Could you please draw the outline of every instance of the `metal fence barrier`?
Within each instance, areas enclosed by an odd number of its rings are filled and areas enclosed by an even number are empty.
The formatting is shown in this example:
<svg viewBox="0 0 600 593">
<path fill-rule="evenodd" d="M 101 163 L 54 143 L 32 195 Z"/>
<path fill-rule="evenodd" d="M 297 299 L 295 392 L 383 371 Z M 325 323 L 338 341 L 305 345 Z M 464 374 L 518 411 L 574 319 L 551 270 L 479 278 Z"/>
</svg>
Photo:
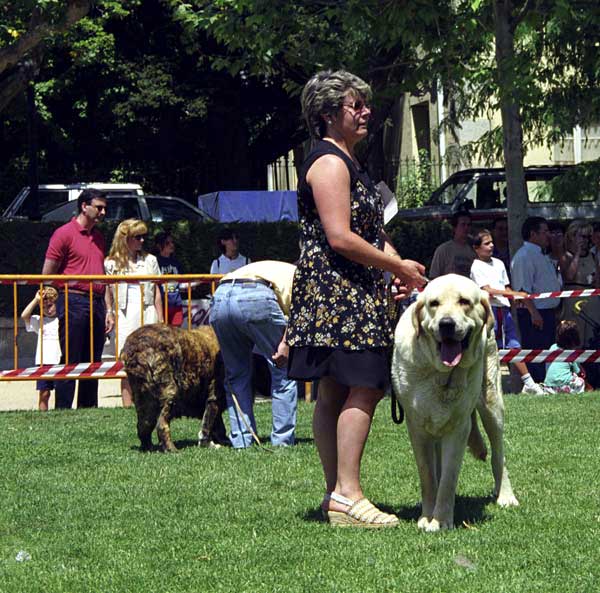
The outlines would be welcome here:
<svg viewBox="0 0 600 593">
<path fill-rule="evenodd" d="M 101 275 L 0 275 L 0 284 L 12 285 L 12 316 L 13 322 L 12 343 L 13 368 L 0 372 L 0 381 L 11 380 L 51 379 L 56 380 L 74 378 L 72 372 L 46 375 L 37 371 L 50 366 L 44 364 L 43 340 L 42 338 L 45 314 L 43 300 L 40 300 L 40 327 L 39 331 L 40 349 L 40 364 L 29 368 L 25 374 L 15 373 L 19 368 L 19 329 L 20 311 L 25 306 L 20 304 L 18 290 L 18 286 L 29 285 L 38 286 L 40 291 L 47 285 L 52 285 L 65 295 L 65 366 L 71 366 L 69 356 L 69 284 L 89 283 L 90 323 L 89 327 L 90 345 L 90 358 L 89 365 L 98 365 L 94 360 L 93 340 L 94 330 L 93 310 L 94 306 L 93 284 L 102 284 L 108 286 L 124 283 L 129 284 L 140 284 L 141 325 L 144 325 L 144 283 L 150 282 L 163 287 L 163 295 L 167 294 L 165 289 L 169 282 L 185 283 L 187 292 L 187 327 L 191 329 L 194 325 L 192 299 L 192 286 L 205 284 L 210 286 L 210 294 L 214 292 L 221 275 L 199 274 L 183 274 L 179 275 L 115 275 L 111 276 Z M 119 357 L 118 330 L 118 315 L 116 315 L 114 332 L 115 336 L 115 357 L 117 361 Z M 118 291 L 114 289 L 113 311 L 119 311 Z M 163 298 L 164 319 L 168 319 L 168 298 Z M 80 378 L 100 378 L 83 373 Z M 125 374 L 112 375 L 105 378 L 113 378 Z"/>
</svg>

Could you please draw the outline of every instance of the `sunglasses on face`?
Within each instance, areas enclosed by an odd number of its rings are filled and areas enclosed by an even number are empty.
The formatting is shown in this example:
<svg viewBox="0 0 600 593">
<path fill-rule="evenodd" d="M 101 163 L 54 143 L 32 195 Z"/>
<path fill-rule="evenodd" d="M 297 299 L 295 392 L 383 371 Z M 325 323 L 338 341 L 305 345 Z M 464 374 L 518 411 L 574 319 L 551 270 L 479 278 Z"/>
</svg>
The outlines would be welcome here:
<svg viewBox="0 0 600 593">
<path fill-rule="evenodd" d="M 343 103 L 343 107 L 344 106 L 352 108 L 355 112 L 360 112 L 364 110 L 365 109 L 370 109 L 370 105 L 363 100 L 362 99 L 358 99 L 354 101 L 347 103 Z"/>
<path fill-rule="evenodd" d="M 107 207 L 106 205 L 88 204 L 97 210 L 98 211 L 106 211 Z"/>
<path fill-rule="evenodd" d="M 146 239 L 146 235 L 144 234 L 138 234 L 140 235 L 136 235 L 132 236 L 132 238 L 138 241 L 141 241 Z"/>
</svg>

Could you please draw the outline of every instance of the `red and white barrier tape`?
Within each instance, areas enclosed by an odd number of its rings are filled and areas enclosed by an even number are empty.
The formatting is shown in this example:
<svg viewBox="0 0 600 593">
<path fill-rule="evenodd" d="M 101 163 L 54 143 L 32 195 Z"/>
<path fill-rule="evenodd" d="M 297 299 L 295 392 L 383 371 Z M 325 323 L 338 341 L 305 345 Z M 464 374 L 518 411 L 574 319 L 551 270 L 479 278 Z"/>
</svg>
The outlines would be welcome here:
<svg viewBox="0 0 600 593">
<path fill-rule="evenodd" d="M 596 296 L 600 295 L 600 289 L 580 289 L 576 290 L 557 291 L 540 293 L 531 293 L 528 297 L 512 296 L 507 297 L 510 299 L 519 300 L 533 299 L 556 298 L 585 297 Z"/>
<path fill-rule="evenodd" d="M 590 362 L 598 362 L 600 359 L 600 350 L 567 350 L 557 349 L 553 350 L 531 349 L 501 349 L 499 352 L 500 362 L 504 363 L 519 362 L 548 363 L 556 361 L 559 362 L 575 362 L 579 363 Z"/>
<path fill-rule="evenodd" d="M 6 380 L 44 379 L 48 380 L 92 378 L 113 378 L 124 377 L 123 365 L 121 361 L 108 362 L 84 363 L 64 365 L 45 365 L 4 371 L 0 371 L 0 378 Z M 500 349 L 499 353 L 500 363 L 525 362 L 541 363 L 560 362 L 594 363 L 600 361 L 600 350 L 563 350 L 559 349 L 553 350 L 531 349 Z"/>
<path fill-rule="evenodd" d="M 506 298 L 513 300 L 528 300 L 552 298 L 564 298 L 581 297 L 600 296 L 600 289 L 578 289 L 576 290 L 569 290 L 538 293 L 530 293 L 527 297 L 519 296 L 506 295 Z M 416 289 L 415 294 L 421 293 L 424 289 Z"/>
<path fill-rule="evenodd" d="M 110 362 L 79 363 L 66 365 L 44 365 L 19 369 L 8 370 L 0 372 L 0 378 L 9 380 L 12 379 L 43 379 L 47 380 L 68 379 L 93 378 L 108 378 L 125 377 L 123 370 L 123 363 L 120 361 L 112 361 Z"/>
</svg>

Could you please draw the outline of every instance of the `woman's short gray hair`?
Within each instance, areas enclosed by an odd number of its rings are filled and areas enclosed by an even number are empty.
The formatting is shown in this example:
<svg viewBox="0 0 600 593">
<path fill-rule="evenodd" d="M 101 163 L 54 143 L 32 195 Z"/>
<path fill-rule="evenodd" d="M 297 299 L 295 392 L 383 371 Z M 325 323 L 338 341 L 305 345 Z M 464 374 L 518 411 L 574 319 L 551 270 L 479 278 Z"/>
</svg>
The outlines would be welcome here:
<svg viewBox="0 0 600 593">
<path fill-rule="evenodd" d="M 372 92 L 370 86 L 360 78 L 344 70 L 333 71 L 326 70 L 316 73 L 306 84 L 302 92 L 301 99 L 302 112 L 307 124 L 311 137 L 320 139 L 325 135 L 326 127 L 322 115 L 335 114 L 340 108 L 345 98 L 349 93 L 361 97 L 367 102 L 371 100 Z"/>
</svg>

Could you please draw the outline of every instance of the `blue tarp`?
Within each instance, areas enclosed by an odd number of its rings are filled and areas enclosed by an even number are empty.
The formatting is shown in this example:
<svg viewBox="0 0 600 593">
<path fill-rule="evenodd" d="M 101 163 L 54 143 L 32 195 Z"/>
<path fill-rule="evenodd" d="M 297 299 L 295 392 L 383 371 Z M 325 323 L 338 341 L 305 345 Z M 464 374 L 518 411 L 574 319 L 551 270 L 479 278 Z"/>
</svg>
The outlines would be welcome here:
<svg viewBox="0 0 600 593">
<path fill-rule="evenodd" d="M 297 202 L 296 191 L 220 191 L 198 196 L 198 207 L 205 212 L 220 222 L 275 222 L 284 220 L 291 221 L 298 221 Z"/>
</svg>

